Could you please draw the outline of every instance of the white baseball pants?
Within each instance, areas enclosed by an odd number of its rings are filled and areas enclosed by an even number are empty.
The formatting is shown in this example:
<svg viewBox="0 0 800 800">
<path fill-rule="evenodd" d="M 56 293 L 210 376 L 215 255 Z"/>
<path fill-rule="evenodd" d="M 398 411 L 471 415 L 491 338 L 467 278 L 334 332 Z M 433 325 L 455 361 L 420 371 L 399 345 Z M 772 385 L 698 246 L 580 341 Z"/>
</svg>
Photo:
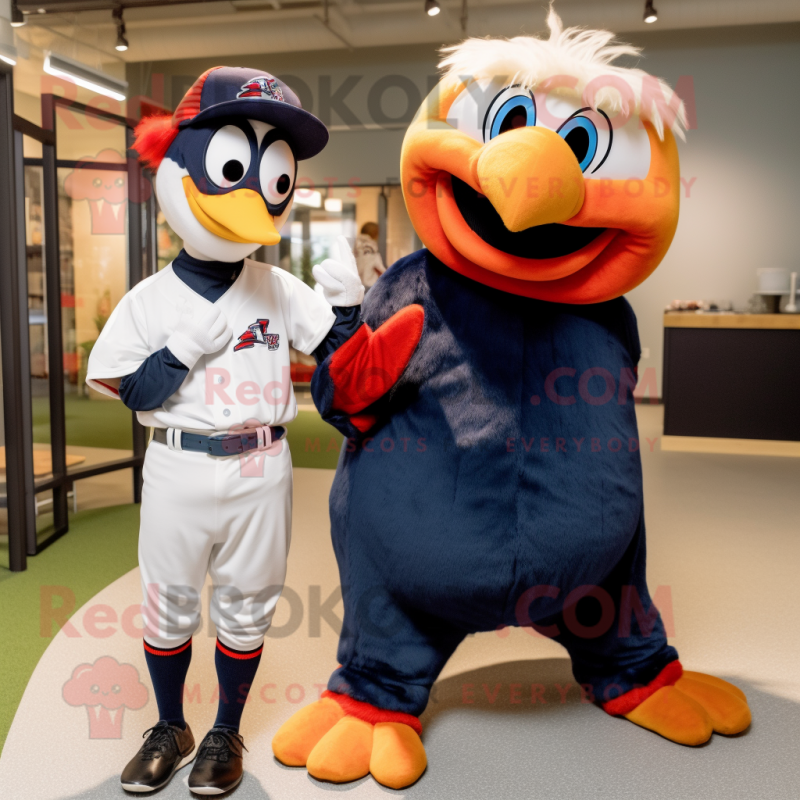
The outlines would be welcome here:
<svg viewBox="0 0 800 800">
<path fill-rule="evenodd" d="M 221 643 L 236 650 L 251 650 L 261 645 L 283 588 L 291 533 L 292 469 L 289 447 L 285 439 L 272 446 L 268 453 L 253 451 L 245 464 L 239 457 L 216 458 L 200 453 L 172 450 L 160 443 L 151 443 L 146 452 L 138 554 L 143 590 L 144 637 L 155 648 L 173 648 L 190 639 L 201 623 L 201 594 L 207 572 L 215 585 L 209 609 Z"/>
</svg>

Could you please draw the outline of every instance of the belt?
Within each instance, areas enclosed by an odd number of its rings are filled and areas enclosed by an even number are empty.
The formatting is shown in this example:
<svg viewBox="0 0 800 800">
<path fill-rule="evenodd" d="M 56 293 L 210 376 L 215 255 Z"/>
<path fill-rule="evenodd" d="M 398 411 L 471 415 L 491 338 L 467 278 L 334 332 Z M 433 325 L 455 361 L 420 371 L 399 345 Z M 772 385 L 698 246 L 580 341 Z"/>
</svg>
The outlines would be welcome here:
<svg viewBox="0 0 800 800">
<path fill-rule="evenodd" d="M 153 441 L 166 445 L 171 449 L 205 453 L 213 456 L 222 457 L 238 455 L 253 450 L 265 450 L 285 435 L 286 431 L 283 426 L 260 426 L 232 434 L 218 434 L 210 436 L 186 432 L 173 428 L 155 428 L 153 435 Z"/>
</svg>

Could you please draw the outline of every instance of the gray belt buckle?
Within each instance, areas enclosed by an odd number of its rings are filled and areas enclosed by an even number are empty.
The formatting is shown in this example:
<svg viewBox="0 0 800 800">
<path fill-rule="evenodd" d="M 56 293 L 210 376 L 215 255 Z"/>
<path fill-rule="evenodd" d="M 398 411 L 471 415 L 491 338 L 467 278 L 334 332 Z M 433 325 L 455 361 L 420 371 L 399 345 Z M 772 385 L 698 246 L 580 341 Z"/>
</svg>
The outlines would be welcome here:
<svg viewBox="0 0 800 800">
<path fill-rule="evenodd" d="M 218 446 L 221 450 L 221 455 L 237 455 L 246 451 L 246 436 L 237 434 L 225 434 L 208 438 L 211 444 Z"/>
<path fill-rule="evenodd" d="M 266 442 L 263 448 L 259 446 L 259 441 L 258 432 L 253 430 L 243 432 L 239 434 L 228 434 L 215 437 L 211 437 L 211 441 L 218 442 L 223 452 L 227 455 L 236 455 L 259 449 L 265 449 L 270 446 L 273 440 L 273 435 L 270 427 L 264 426 L 265 430 L 270 431 L 269 442 Z"/>
</svg>

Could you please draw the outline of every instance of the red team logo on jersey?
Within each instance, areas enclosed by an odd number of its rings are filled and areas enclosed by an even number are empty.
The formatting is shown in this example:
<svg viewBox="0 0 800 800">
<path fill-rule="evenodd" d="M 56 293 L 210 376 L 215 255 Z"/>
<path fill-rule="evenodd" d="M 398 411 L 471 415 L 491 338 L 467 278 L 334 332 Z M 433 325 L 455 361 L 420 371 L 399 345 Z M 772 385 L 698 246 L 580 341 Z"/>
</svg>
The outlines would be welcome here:
<svg viewBox="0 0 800 800">
<path fill-rule="evenodd" d="M 274 78 L 266 77 L 260 77 L 253 79 L 241 87 L 241 91 L 237 95 L 237 99 L 250 98 L 267 99 L 281 101 L 285 101 L 280 86 Z"/>
<path fill-rule="evenodd" d="M 277 350 L 279 346 L 279 334 L 271 333 L 267 333 L 269 322 L 267 319 L 258 319 L 256 322 L 248 326 L 248 330 L 238 337 L 239 343 L 234 346 L 234 352 L 254 347 L 257 344 L 266 345 L 269 351 Z"/>
</svg>

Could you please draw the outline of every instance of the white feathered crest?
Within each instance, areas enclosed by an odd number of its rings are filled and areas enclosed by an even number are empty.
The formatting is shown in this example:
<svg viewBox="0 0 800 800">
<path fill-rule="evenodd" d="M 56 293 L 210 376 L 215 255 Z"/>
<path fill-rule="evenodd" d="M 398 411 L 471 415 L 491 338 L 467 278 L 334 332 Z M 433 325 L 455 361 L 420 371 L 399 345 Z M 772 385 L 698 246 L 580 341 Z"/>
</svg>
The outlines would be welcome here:
<svg viewBox="0 0 800 800">
<path fill-rule="evenodd" d="M 560 18 L 551 7 L 547 21 L 551 36 L 547 40 L 529 36 L 520 36 L 509 39 L 491 38 L 470 38 L 457 45 L 442 49 L 443 58 L 439 65 L 446 78 L 454 76 L 462 80 L 477 80 L 505 76 L 510 84 L 522 84 L 534 91 L 541 86 L 547 91 L 547 80 L 566 75 L 578 81 L 572 89 L 560 86 L 552 91 L 581 96 L 589 107 L 600 108 L 610 114 L 637 115 L 651 123 L 662 140 L 665 122 L 675 135 L 684 140 L 687 121 L 684 104 L 666 83 L 639 69 L 614 66 L 612 62 L 621 56 L 639 56 L 640 48 L 615 41 L 615 35 L 607 31 L 564 27 Z"/>
</svg>

